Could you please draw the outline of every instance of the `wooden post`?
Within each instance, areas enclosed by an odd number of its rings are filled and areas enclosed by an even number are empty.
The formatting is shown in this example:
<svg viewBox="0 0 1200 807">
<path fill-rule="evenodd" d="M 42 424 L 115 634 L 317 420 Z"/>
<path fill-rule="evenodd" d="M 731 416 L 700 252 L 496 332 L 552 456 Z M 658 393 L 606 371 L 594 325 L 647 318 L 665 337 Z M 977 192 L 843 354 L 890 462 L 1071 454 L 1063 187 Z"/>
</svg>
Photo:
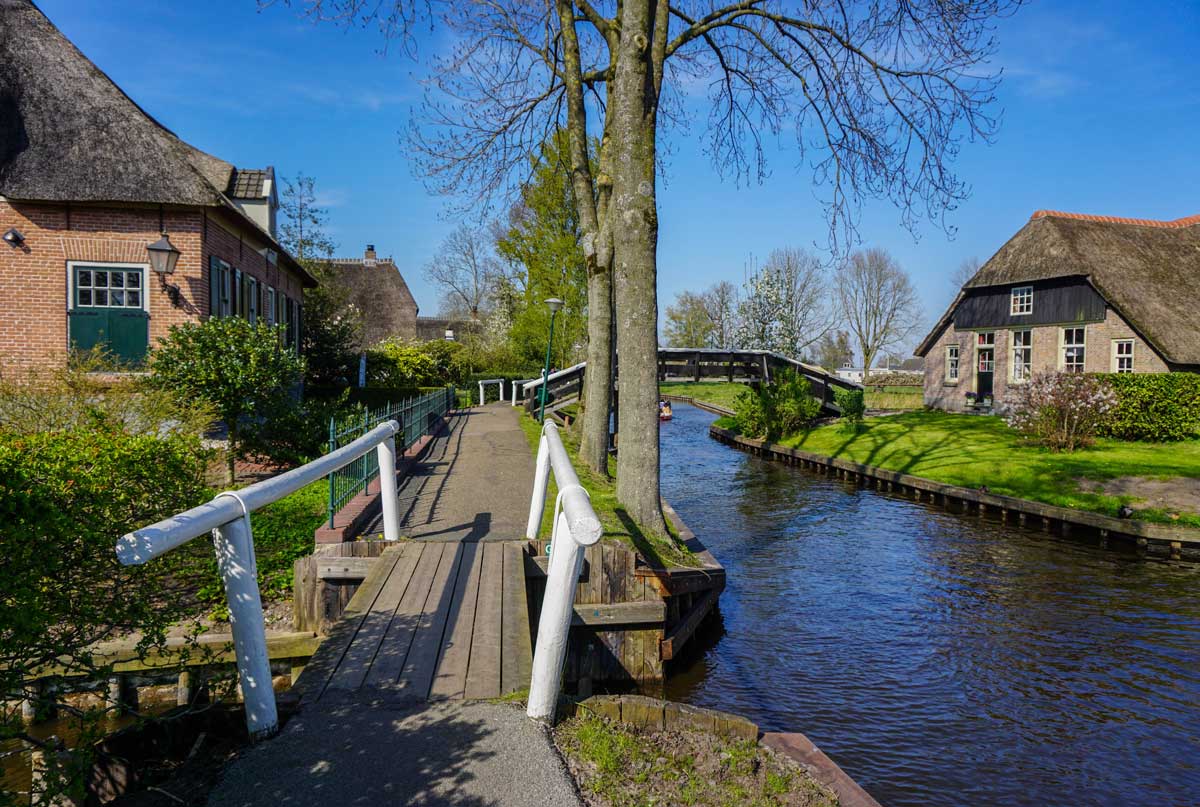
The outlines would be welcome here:
<svg viewBox="0 0 1200 807">
<path fill-rule="evenodd" d="M 1171 541 L 1169 545 L 1170 549 L 1170 556 L 1172 560 L 1181 560 L 1181 541 Z"/>
<path fill-rule="evenodd" d="M 176 701 L 178 706 L 188 706 L 192 701 L 193 690 L 191 684 L 191 675 L 189 671 L 185 669 L 180 672 L 178 676 L 176 688 Z"/>
</svg>

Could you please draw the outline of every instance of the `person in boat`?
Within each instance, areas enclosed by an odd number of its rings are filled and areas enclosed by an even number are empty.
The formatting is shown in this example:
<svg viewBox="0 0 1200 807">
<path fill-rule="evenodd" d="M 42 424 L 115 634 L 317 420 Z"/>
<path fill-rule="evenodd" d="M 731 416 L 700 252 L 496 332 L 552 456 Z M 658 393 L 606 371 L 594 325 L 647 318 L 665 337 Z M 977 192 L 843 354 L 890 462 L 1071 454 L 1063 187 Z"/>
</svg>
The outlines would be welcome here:
<svg viewBox="0 0 1200 807">
<path fill-rule="evenodd" d="M 670 419 L 672 416 L 672 411 L 670 401 L 662 400 L 659 405 L 659 416 L 663 419 Z"/>
</svg>

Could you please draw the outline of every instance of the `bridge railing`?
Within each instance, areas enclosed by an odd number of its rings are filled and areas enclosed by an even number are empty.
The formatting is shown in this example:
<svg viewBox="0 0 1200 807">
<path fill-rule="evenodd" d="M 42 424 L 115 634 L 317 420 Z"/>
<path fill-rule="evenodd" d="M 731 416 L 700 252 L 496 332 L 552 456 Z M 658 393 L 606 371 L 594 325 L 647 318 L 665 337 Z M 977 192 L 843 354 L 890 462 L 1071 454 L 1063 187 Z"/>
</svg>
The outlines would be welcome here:
<svg viewBox="0 0 1200 807">
<path fill-rule="evenodd" d="M 585 547 L 596 543 L 601 538 L 602 526 L 567 454 L 556 424 L 547 422 L 543 427 L 538 449 L 534 485 L 526 534 L 529 540 L 537 540 L 543 521 L 549 481 L 552 472 L 558 489 L 553 513 L 547 582 L 540 615 L 527 710 L 529 718 L 553 723 L 559 694 L 576 589 L 582 569 Z"/>
<path fill-rule="evenodd" d="M 399 519 L 396 483 L 396 435 L 402 428 L 395 419 L 379 425 L 352 442 L 305 465 L 238 490 L 220 493 L 210 501 L 125 535 L 116 543 L 115 552 L 122 565 L 141 565 L 211 531 L 213 545 L 226 594 L 237 661 L 238 675 L 244 699 L 246 724 L 252 739 L 267 737 L 278 731 L 278 718 L 272 683 L 250 519 L 251 513 L 329 475 L 375 450 L 381 483 L 385 540 L 399 540 Z"/>
</svg>

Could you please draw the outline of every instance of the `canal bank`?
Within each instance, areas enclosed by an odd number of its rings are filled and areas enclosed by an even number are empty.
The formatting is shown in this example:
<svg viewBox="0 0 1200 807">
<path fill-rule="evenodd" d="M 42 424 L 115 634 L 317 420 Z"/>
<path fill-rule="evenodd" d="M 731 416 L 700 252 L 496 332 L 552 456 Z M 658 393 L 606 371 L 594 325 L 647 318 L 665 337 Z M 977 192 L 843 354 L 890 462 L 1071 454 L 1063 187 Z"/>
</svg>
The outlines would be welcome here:
<svg viewBox="0 0 1200 807">
<path fill-rule="evenodd" d="M 667 697 L 746 715 L 767 731 L 799 727 L 881 802 L 889 805 L 1186 803 L 1200 788 L 1193 727 L 1200 723 L 1200 608 L 1194 595 L 1198 572 L 1188 564 L 1149 564 L 1130 554 L 1105 552 L 988 519 L 966 518 L 922 502 L 886 495 L 736 451 L 708 438 L 712 416 L 682 404 L 661 431 L 664 495 L 725 565 L 729 576 L 719 620 L 672 669 Z"/>
</svg>

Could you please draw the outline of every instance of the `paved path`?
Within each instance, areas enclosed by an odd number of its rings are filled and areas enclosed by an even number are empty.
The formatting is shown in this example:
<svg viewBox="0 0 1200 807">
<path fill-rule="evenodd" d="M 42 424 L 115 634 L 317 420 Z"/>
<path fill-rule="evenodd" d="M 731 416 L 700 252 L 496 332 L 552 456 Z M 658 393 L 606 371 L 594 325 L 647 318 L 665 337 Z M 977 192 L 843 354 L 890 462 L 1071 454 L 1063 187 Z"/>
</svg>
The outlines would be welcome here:
<svg viewBox="0 0 1200 807">
<path fill-rule="evenodd" d="M 413 538 L 388 549 L 374 564 L 343 615 L 296 683 L 303 705 L 278 737 L 250 748 L 231 762 L 207 802 L 213 807 L 273 807 L 277 805 L 445 805 L 449 807 L 580 806 L 573 783 L 544 728 L 528 720 L 517 706 L 481 700 L 528 687 L 531 662 L 530 627 L 525 588 L 523 533 L 532 491 L 533 458 L 515 411 L 506 405 L 493 405 L 452 415 L 449 432 L 436 440 L 399 489 L 403 535 Z"/>
<path fill-rule="evenodd" d="M 420 462 L 405 477 L 398 492 L 402 535 L 423 540 L 475 541 L 520 539 L 524 534 L 532 490 L 534 463 L 530 447 L 519 423 L 519 410 L 499 403 L 458 413 L 450 417 L 449 430 L 434 441 Z M 383 532 L 379 518 L 364 532 L 371 535 Z"/>
</svg>

